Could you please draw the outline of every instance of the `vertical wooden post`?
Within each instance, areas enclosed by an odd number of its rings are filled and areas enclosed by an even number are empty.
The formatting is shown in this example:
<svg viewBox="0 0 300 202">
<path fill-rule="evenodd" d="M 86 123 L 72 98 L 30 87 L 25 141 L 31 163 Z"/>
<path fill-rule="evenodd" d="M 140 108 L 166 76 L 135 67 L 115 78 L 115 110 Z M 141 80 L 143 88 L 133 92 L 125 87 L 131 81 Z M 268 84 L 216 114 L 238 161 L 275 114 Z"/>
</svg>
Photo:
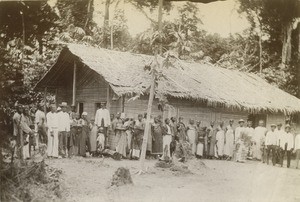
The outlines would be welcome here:
<svg viewBox="0 0 300 202">
<path fill-rule="evenodd" d="M 125 111 L 125 95 L 123 95 L 122 98 L 122 113 L 126 112 Z"/>
<path fill-rule="evenodd" d="M 110 110 L 110 87 L 108 83 L 107 84 L 107 104 L 106 105 L 108 110 Z"/>
<path fill-rule="evenodd" d="M 141 153 L 140 160 L 141 167 L 140 174 L 145 171 L 144 164 L 146 154 L 147 142 L 149 133 L 150 125 L 150 119 L 152 110 L 152 106 L 155 92 L 155 73 L 153 69 L 152 68 L 151 77 L 151 83 L 150 92 L 147 110 L 147 115 L 144 133 L 142 145 L 142 149 Z M 162 28 L 162 14 L 163 0 L 159 0 L 158 21 L 158 31 L 160 35 L 160 39 L 161 38 Z M 162 44 L 159 45 L 159 53 L 162 54 Z M 156 68 L 159 68 L 159 64 L 157 60 L 157 53 L 155 58 L 157 63 Z M 160 42 L 161 43 L 161 39 Z"/>
<path fill-rule="evenodd" d="M 47 87 L 45 87 L 44 92 L 44 113 L 47 114 L 47 108 L 46 104 L 47 100 L 46 101 L 47 93 Z"/>
<path fill-rule="evenodd" d="M 155 89 L 154 90 L 155 84 L 155 78 L 154 71 L 152 71 L 151 76 L 152 81 L 151 85 L 149 98 L 147 110 L 147 115 L 145 127 L 143 139 L 142 145 L 142 149 L 140 159 L 141 167 L 141 171 L 144 171 L 144 164 L 146 153 L 147 144 L 150 126 L 150 119 L 152 108 L 153 101 L 154 97 L 154 93 Z"/>
<path fill-rule="evenodd" d="M 57 104 L 57 100 L 58 90 L 56 87 L 55 92 L 55 104 Z"/>
<path fill-rule="evenodd" d="M 75 61 L 74 61 L 73 76 L 73 82 L 72 97 L 72 105 L 75 105 L 76 101 L 76 78 L 77 66 Z"/>
<path fill-rule="evenodd" d="M 160 42 L 159 47 L 159 54 L 162 55 L 162 51 L 163 53 L 162 48 L 162 23 L 163 11 L 162 13 L 163 9 L 163 1 L 165 0 L 159 0 L 158 5 L 159 6 L 158 10 L 159 8 L 158 13 L 158 29 Z"/>
</svg>

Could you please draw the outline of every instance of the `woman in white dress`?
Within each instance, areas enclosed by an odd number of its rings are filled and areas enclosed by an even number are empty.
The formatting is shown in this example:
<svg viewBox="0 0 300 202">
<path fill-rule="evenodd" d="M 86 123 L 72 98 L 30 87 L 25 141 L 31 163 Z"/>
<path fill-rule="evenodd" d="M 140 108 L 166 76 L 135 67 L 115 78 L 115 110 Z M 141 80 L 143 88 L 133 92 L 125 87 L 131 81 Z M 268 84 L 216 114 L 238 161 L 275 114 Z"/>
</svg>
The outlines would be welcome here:
<svg viewBox="0 0 300 202">
<path fill-rule="evenodd" d="M 187 127 L 187 132 L 188 140 L 192 149 L 192 152 L 195 156 L 196 150 L 196 127 L 193 119 L 190 119 L 189 124 Z"/>
<path fill-rule="evenodd" d="M 225 132 L 223 128 L 224 123 L 222 121 L 217 129 L 218 130 L 216 136 L 216 148 L 217 154 L 219 159 L 223 159 L 224 151 L 225 134 Z"/>
<path fill-rule="evenodd" d="M 232 119 L 229 121 L 229 125 L 226 128 L 225 139 L 225 143 L 224 154 L 226 158 L 226 160 L 230 160 L 231 159 L 233 155 L 234 145 L 234 132 L 233 125 L 234 121 Z"/>
</svg>

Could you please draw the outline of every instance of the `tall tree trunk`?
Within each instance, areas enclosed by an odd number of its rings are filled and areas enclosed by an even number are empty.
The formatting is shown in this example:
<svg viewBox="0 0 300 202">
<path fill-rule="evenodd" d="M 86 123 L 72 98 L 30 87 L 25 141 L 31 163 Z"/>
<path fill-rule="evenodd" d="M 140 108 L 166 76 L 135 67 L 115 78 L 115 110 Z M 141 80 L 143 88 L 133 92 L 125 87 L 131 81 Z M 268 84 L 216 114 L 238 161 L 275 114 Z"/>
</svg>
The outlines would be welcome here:
<svg viewBox="0 0 300 202">
<path fill-rule="evenodd" d="M 298 98 L 300 98 L 300 24 L 299 22 L 296 30 L 297 32 L 297 40 L 298 44 L 297 49 L 297 64 L 296 62 L 297 67 L 296 67 L 298 71 L 297 72 L 298 91 Z M 300 113 L 299 116 L 300 118 Z"/>
<path fill-rule="evenodd" d="M 262 59 L 263 52 L 262 43 L 262 34 L 260 31 L 259 40 L 259 72 L 262 73 L 262 62 L 263 64 Z"/>
<path fill-rule="evenodd" d="M 109 11 L 111 0 L 106 0 L 105 5 L 104 21 L 103 28 L 103 47 L 106 48 L 107 48 L 109 43 L 108 40 L 109 36 L 108 38 L 109 28 Z"/>
<path fill-rule="evenodd" d="M 142 148 L 140 159 L 141 167 L 140 173 L 144 171 L 145 170 L 144 163 L 146 154 L 147 144 L 149 134 L 150 124 L 150 119 L 152 111 L 152 107 L 155 91 L 155 72 L 152 68 L 151 79 L 152 79 L 151 82 L 150 93 L 148 102 L 147 113 L 146 123 L 144 133 L 143 139 Z M 162 28 L 162 13 L 163 1 L 165 0 L 159 0 L 158 21 L 158 31 L 161 38 Z M 158 57 L 157 53 L 155 57 L 156 61 L 156 66 L 152 67 L 153 68 L 159 68 L 159 63 L 157 60 L 157 55 Z M 160 39 L 160 42 L 159 53 L 162 54 L 162 42 Z"/>
<path fill-rule="evenodd" d="M 282 60 L 281 62 L 283 66 L 285 66 L 289 64 L 291 60 L 291 40 L 292 36 L 293 24 L 291 21 L 283 26 L 283 36 L 282 53 Z"/>
<path fill-rule="evenodd" d="M 92 4 L 92 0 L 88 0 L 87 11 L 87 16 L 84 27 L 84 30 L 86 30 L 86 28 L 89 22 L 92 17 L 91 8 Z"/>
<path fill-rule="evenodd" d="M 39 50 L 39 54 L 42 55 L 43 53 L 43 45 L 42 36 L 40 35 L 37 36 L 38 45 L 39 49 L 37 50 Z"/>
</svg>

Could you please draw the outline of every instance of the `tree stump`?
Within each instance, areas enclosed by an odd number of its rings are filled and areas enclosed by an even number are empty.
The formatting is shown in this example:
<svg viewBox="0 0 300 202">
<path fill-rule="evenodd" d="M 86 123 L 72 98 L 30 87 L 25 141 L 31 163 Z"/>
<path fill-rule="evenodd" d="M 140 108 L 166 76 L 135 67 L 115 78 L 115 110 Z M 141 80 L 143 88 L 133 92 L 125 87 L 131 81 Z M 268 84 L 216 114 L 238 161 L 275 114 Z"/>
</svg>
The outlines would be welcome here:
<svg viewBox="0 0 300 202">
<path fill-rule="evenodd" d="M 120 186 L 128 184 L 133 184 L 133 183 L 129 169 L 122 167 L 121 167 L 117 169 L 114 174 L 112 178 L 111 185 L 112 186 Z"/>
</svg>

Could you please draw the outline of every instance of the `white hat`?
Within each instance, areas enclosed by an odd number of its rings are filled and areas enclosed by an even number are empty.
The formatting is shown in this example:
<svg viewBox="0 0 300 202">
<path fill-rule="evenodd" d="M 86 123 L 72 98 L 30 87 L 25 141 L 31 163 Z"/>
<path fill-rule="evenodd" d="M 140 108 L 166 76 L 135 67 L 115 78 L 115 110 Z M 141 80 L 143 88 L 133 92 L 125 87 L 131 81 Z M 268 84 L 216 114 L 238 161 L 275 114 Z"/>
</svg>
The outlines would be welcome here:
<svg viewBox="0 0 300 202">
<path fill-rule="evenodd" d="M 83 116 L 84 115 L 88 115 L 88 113 L 87 112 L 83 112 L 82 115 Z"/>
<path fill-rule="evenodd" d="M 242 122 L 246 122 L 242 119 L 241 118 L 238 122 L 238 123 Z"/>
<path fill-rule="evenodd" d="M 58 106 L 57 111 L 61 111 L 61 107 L 59 107 Z"/>
</svg>

